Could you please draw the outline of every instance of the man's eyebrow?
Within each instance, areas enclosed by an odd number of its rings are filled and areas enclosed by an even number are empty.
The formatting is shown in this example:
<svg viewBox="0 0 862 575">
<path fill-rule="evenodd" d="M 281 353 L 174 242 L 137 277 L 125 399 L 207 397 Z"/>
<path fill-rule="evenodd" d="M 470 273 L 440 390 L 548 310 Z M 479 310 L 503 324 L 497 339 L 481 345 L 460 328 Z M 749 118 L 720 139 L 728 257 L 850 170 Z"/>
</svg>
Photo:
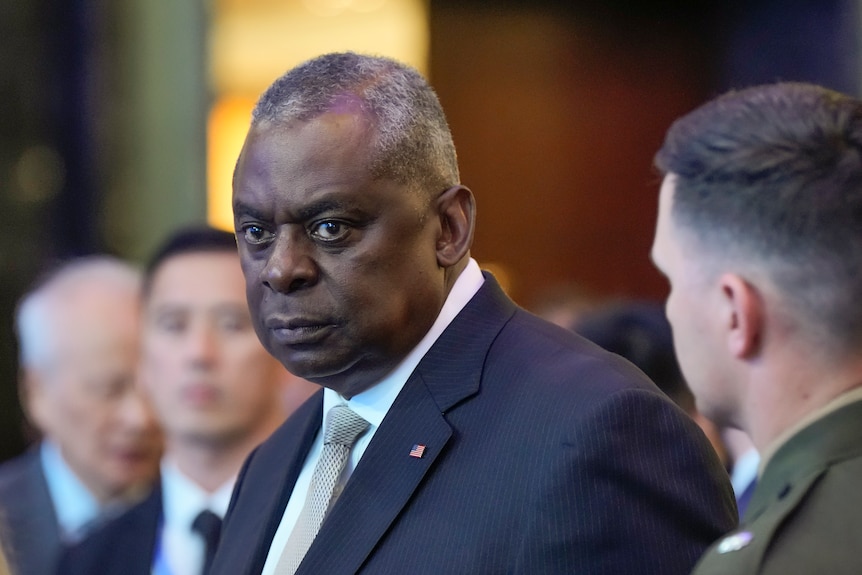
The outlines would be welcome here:
<svg viewBox="0 0 862 575">
<path fill-rule="evenodd" d="M 345 209 L 345 205 L 342 201 L 331 199 L 324 199 L 302 207 L 296 211 L 300 220 L 308 220 L 320 215 L 320 214 L 331 211 L 341 211 Z"/>
<path fill-rule="evenodd" d="M 260 211 L 240 201 L 235 201 L 233 204 L 233 211 L 235 216 L 246 216 L 263 221 L 265 218 L 264 214 Z"/>
<path fill-rule="evenodd" d="M 306 221 L 314 218 L 324 213 L 334 211 L 343 211 L 347 209 L 346 205 L 343 201 L 335 199 L 322 199 L 296 209 L 291 219 L 294 221 Z M 248 217 L 256 220 L 265 221 L 269 221 L 271 216 L 260 210 L 241 201 L 236 201 L 233 205 L 233 209 L 235 217 Z"/>
</svg>

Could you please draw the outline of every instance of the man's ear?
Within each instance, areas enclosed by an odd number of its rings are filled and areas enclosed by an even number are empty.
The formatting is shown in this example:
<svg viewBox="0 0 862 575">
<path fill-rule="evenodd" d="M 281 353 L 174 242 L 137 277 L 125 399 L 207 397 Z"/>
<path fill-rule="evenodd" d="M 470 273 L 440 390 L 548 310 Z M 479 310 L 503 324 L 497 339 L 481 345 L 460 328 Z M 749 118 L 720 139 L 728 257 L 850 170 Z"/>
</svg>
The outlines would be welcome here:
<svg viewBox="0 0 862 575">
<path fill-rule="evenodd" d="M 464 258 L 469 252 L 473 239 L 475 223 L 475 200 L 473 194 L 466 186 L 456 185 L 444 191 L 436 200 L 436 212 L 440 221 L 440 231 L 436 245 L 437 261 L 440 266 L 446 268 L 453 266 Z"/>
<path fill-rule="evenodd" d="M 761 293 L 755 286 L 736 274 L 726 273 L 719 278 L 720 287 L 724 305 L 723 312 L 723 319 L 726 328 L 728 349 L 734 357 L 741 359 L 748 359 L 758 354 L 760 350 L 764 326 L 764 304 Z"/>
</svg>

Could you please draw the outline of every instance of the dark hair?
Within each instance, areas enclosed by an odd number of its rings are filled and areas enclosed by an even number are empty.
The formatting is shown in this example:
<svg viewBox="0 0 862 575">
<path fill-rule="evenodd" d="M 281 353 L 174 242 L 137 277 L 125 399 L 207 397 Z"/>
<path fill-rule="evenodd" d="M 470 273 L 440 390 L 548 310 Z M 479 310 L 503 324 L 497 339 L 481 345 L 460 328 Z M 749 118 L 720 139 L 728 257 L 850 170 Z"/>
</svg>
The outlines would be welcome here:
<svg viewBox="0 0 862 575">
<path fill-rule="evenodd" d="M 674 122 L 654 162 L 663 173 L 676 175 L 671 213 L 674 225 L 685 236 L 685 240 L 707 250 L 712 257 L 731 258 L 735 263 L 766 274 L 785 299 L 786 307 L 812 335 L 846 349 L 862 345 L 862 309 L 857 302 L 862 290 L 862 102 L 812 84 L 782 83 L 729 92 Z"/>
<path fill-rule="evenodd" d="M 145 300 L 149 297 L 153 279 L 159 268 L 169 259 L 176 256 L 190 253 L 213 252 L 221 252 L 238 253 L 235 235 L 226 231 L 206 226 L 191 226 L 177 230 L 168 237 L 152 255 L 144 267 L 143 296 Z"/>
<path fill-rule="evenodd" d="M 617 302 L 586 313 L 574 326 L 574 331 L 607 350 L 626 358 L 644 372 L 667 395 L 678 405 L 689 413 L 695 412 L 694 398 L 683 376 L 675 353 L 671 328 L 661 304 L 650 302 Z"/>
<path fill-rule="evenodd" d="M 456 153 L 447 121 L 436 94 L 423 77 L 413 68 L 388 58 L 368 56 L 348 52 L 323 55 L 299 65 L 276 80 L 261 96 L 253 112 L 252 127 L 267 123 L 286 123 L 292 121 L 308 121 L 346 103 L 358 104 L 360 110 L 372 120 L 375 128 L 370 169 L 374 177 L 392 179 L 432 195 L 459 183 Z"/>
</svg>

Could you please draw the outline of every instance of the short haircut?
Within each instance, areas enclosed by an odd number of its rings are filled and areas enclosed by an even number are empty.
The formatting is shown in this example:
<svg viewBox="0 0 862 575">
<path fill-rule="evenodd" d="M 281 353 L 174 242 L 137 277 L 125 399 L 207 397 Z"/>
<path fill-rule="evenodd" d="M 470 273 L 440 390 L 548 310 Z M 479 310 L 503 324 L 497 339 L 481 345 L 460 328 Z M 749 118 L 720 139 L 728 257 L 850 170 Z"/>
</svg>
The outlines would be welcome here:
<svg viewBox="0 0 862 575">
<path fill-rule="evenodd" d="M 685 241 L 705 250 L 709 258 L 730 261 L 748 272 L 765 274 L 784 299 L 786 315 L 819 341 L 840 352 L 862 349 L 862 306 L 858 305 L 862 287 L 862 103 L 854 98 L 810 84 L 780 83 L 731 92 L 716 99 L 674 122 L 654 162 L 661 172 L 677 175 L 671 213 L 674 227 L 684 234 Z"/>
<path fill-rule="evenodd" d="M 69 288 L 77 284 L 90 282 L 114 286 L 118 292 L 128 293 L 130 298 L 137 299 L 141 286 L 141 275 L 138 269 L 126 262 L 112 256 L 102 255 L 82 257 L 64 261 L 48 271 L 37 279 L 33 287 L 21 297 L 15 311 L 15 331 L 18 338 L 20 364 L 27 367 L 44 366 L 53 358 L 49 334 L 54 330 L 50 306 L 53 302 L 62 301 Z"/>
<path fill-rule="evenodd" d="M 334 109 L 348 101 L 356 101 L 375 127 L 375 138 L 371 145 L 371 164 L 368 168 L 374 178 L 390 179 L 432 196 L 460 182 L 455 148 L 447 121 L 436 94 L 419 72 L 404 64 L 387 58 L 347 53 L 327 54 L 310 60 L 294 68 L 276 80 L 261 96 L 252 114 L 252 127 L 267 124 L 284 124 L 295 121 L 306 122 Z"/>
<path fill-rule="evenodd" d="M 167 260 L 177 256 L 193 253 L 224 252 L 238 254 L 236 240 L 234 234 L 226 231 L 201 225 L 181 228 L 170 235 L 156 250 L 147 262 L 144 269 L 143 292 L 143 300 L 148 299 L 155 274 Z"/>
</svg>

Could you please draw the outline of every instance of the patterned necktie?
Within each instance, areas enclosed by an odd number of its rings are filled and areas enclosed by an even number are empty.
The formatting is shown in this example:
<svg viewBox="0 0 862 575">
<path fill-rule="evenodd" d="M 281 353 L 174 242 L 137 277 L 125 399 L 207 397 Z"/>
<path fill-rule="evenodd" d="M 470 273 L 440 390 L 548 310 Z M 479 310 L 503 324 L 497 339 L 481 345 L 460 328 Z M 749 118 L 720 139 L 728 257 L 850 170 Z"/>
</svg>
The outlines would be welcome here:
<svg viewBox="0 0 862 575">
<path fill-rule="evenodd" d="M 200 534 L 205 542 L 205 551 L 202 575 L 208 575 L 220 536 L 222 521 L 220 517 L 214 513 L 208 510 L 203 510 L 197 515 L 192 524 L 192 530 Z"/>
<path fill-rule="evenodd" d="M 348 459 L 353 442 L 368 428 L 369 423 L 347 407 L 342 405 L 336 405 L 327 412 L 326 426 L 323 449 L 313 473 L 305 504 L 289 537 L 275 570 L 275 575 L 293 575 L 307 552 L 318 532 L 326 516 L 327 512 L 337 498 L 333 491 Z"/>
</svg>

